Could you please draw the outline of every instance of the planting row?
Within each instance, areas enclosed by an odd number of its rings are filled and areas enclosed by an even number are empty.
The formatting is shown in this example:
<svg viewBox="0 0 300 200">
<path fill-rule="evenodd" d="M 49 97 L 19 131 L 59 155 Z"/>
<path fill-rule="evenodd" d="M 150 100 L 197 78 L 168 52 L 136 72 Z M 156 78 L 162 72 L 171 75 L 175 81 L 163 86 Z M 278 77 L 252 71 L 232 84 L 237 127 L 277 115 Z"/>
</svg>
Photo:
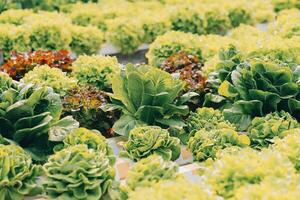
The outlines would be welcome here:
<svg viewBox="0 0 300 200">
<path fill-rule="evenodd" d="M 264 22 L 273 22 L 275 15 L 271 2 L 267 3 L 265 1 L 257 0 L 249 2 L 245 0 L 232 2 L 228 0 L 212 1 L 203 0 L 201 1 L 192 1 L 172 0 L 164 2 L 154 1 L 142 2 L 144 1 L 131 2 L 123 0 L 117 1 L 102 1 L 98 3 L 80 4 L 76 4 L 68 6 L 59 13 L 34 10 L 8 10 L 0 14 L 0 43 L 6 59 L 12 50 L 24 52 L 38 49 L 49 50 L 69 49 L 78 54 L 92 54 L 97 53 L 105 41 L 114 45 L 124 54 L 130 54 L 137 50 L 142 43 L 151 43 L 157 36 L 161 35 L 170 30 L 188 32 L 198 34 L 218 34 L 223 35 L 227 33 L 230 29 L 238 26 L 242 23 L 247 24 L 254 24 Z M 225 6 L 218 6 L 221 4 Z"/>
</svg>

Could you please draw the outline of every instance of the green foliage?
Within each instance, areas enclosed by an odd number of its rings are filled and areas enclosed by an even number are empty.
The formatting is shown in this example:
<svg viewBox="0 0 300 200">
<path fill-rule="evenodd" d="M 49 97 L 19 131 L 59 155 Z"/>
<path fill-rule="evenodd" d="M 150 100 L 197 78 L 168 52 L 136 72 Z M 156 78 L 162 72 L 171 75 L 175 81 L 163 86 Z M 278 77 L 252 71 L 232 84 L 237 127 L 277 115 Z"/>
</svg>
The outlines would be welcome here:
<svg viewBox="0 0 300 200">
<path fill-rule="evenodd" d="M 24 22 L 24 18 L 33 14 L 33 11 L 29 10 L 20 10 L 10 9 L 0 14 L 0 23 L 5 23 L 17 25 L 22 25 Z"/>
<path fill-rule="evenodd" d="M 177 127 L 182 127 L 185 125 L 180 117 L 188 114 L 188 107 L 184 103 L 189 100 L 181 98 L 177 99 L 177 97 L 184 87 L 184 83 L 180 80 L 176 80 L 168 73 L 156 68 L 148 66 L 144 66 L 136 67 L 132 65 L 127 65 L 124 73 L 118 74 L 112 79 L 112 90 L 113 88 L 112 100 L 113 104 L 122 110 L 123 114 L 119 120 L 114 124 L 113 129 L 117 134 L 128 136 L 129 131 L 136 127 L 143 125 L 157 125 L 166 128 L 170 126 Z"/>
<path fill-rule="evenodd" d="M 207 34 L 216 34 L 225 35 L 229 29 L 230 28 L 230 24 L 228 19 L 227 16 L 217 11 L 206 12 L 204 17 L 205 19 L 205 29 Z"/>
<path fill-rule="evenodd" d="M 113 74 L 119 73 L 120 70 L 117 58 L 113 57 L 97 55 L 89 56 L 81 55 L 83 56 L 79 56 L 72 66 L 72 76 L 76 78 L 77 79 L 79 84 L 83 84 L 84 85 L 89 84 L 95 86 L 100 89 L 105 89 L 109 88 Z"/>
<path fill-rule="evenodd" d="M 179 175 L 177 174 L 179 169 L 177 164 L 173 162 L 169 161 L 166 161 L 161 157 L 157 155 L 152 155 L 137 162 L 130 170 L 126 179 L 126 187 L 128 191 L 132 191 L 138 188 L 139 187 L 148 187 L 157 182 L 163 180 L 168 180 L 176 178 Z"/>
<path fill-rule="evenodd" d="M 91 26 L 86 27 L 78 26 L 73 26 L 71 27 L 72 41 L 70 45 L 71 49 L 77 54 L 79 55 L 81 54 L 85 54 L 89 55 L 98 53 L 99 49 L 100 51 L 101 46 L 104 42 L 104 33 L 95 27 Z"/>
<path fill-rule="evenodd" d="M 159 67 L 165 60 L 174 54 L 182 50 L 186 52 L 188 54 L 195 55 L 201 60 L 203 56 L 202 55 L 202 51 L 198 45 L 199 41 L 200 42 L 198 37 L 192 34 L 170 31 L 163 35 L 156 38 L 156 39 L 150 46 L 146 56 L 150 65 Z"/>
<path fill-rule="evenodd" d="M 232 9 L 229 13 L 228 16 L 232 27 L 238 27 L 239 25 L 243 23 L 243 24 L 247 24 L 251 23 L 251 16 L 246 10 L 239 8 L 234 8 L 236 9 Z"/>
<path fill-rule="evenodd" d="M 226 154 L 221 156 L 218 160 L 214 161 L 211 165 L 206 168 L 204 174 L 207 179 L 208 183 L 217 194 L 227 199 L 233 197 L 237 190 L 244 186 L 258 184 L 269 177 L 284 178 L 288 177 L 291 175 L 293 176 L 295 172 L 294 168 L 291 162 L 289 162 L 288 158 L 277 152 L 276 151 L 266 150 L 259 152 L 249 148 L 244 148 L 234 153 Z"/>
<path fill-rule="evenodd" d="M 207 131 L 213 130 L 215 129 L 230 128 L 234 130 L 235 128 L 233 124 L 226 120 L 225 119 L 221 111 L 212 108 L 202 107 L 204 108 L 199 108 L 195 111 L 197 112 L 190 113 L 190 114 L 186 121 L 187 125 L 187 130 L 190 136 L 193 136 L 195 132 L 196 132 L 201 129 L 205 129 Z"/>
<path fill-rule="evenodd" d="M 298 67 L 290 67 L 284 63 L 278 60 L 265 57 L 253 57 L 246 59 L 232 47 L 228 51 L 221 54 L 221 61 L 218 66 L 219 70 L 217 74 L 217 80 L 220 84 L 218 90 L 219 95 L 234 104 L 229 108 L 224 110 L 224 115 L 226 119 L 233 123 L 235 123 L 240 130 L 245 130 L 251 122 L 251 119 L 256 116 L 262 116 L 271 112 L 283 110 L 290 112 L 293 116 L 298 117 L 299 115 L 300 95 L 299 84 L 297 81 L 299 78 Z"/>
<path fill-rule="evenodd" d="M 110 167 L 109 160 L 104 153 L 95 151 L 94 149 L 90 149 L 85 145 L 75 145 L 62 150 L 49 157 L 48 162 L 43 166 L 46 173 L 46 179 L 44 185 L 47 197 L 50 199 L 60 199 L 64 200 L 73 199 L 81 199 L 98 200 L 104 197 L 111 186 L 115 173 L 113 167 Z"/>
<path fill-rule="evenodd" d="M 166 160 L 175 160 L 179 157 L 181 152 L 180 141 L 179 139 L 174 137 L 170 137 L 168 131 L 160 128 L 161 127 L 149 126 L 141 127 L 132 129 L 129 134 L 129 138 L 127 142 L 126 142 L 124 146 L 125 152 L 123 152 L 123 155 L 132 159 L 136 161 L 149 156 L 153 154 L 157 154 L 161 156 Z"/>
<path fill-rule="evenodd" d="M 293 119 L 289 113 L 282 111 L 281 112 L 277 112 L 271 113 L 269 114 L 264 117 L 257 117 L 253 119 L 247 131 L 249 136 L 251 140 L 252 145 L 256 148 L 258 148 L 267 147 L 268 145 L 273 143 L 273 139 L 276 137 L 282 138 L 286 135 L 288 130 L 300 127 L 300 125 L 294 118 Z"/>
<path fill-rule="evenodd" d="M 273 146 L 274 150 L 276 150 L 281 153 L 287 156 L 289 159 L 294 165 L 298 173 L 300 172 L 300 147 L 299 149 L 300 141 L 300 130 L 299 128 L 297 129 L 291 129 L 288 131 L 286 131 L 287 136 L 282 139 L 279 139 L 275 140 L 275 144 Z"/>
<path fill-rule="evenodd" d="M 189 139 L 188 146 L 192 153 L 195 161 L 204 161 L 208 159 L 209 158 L 215 159 L 216 158 L 216 154 L 222 149 L 232 146 L 238 146 L 242 147 L 247 146 L 250 144 L 250 139 L 245 135 L 240 135 L 235 131 L 231 129 L 225 128 L 221 129 L 218 129 L 207 131 L 204 129 L 202 129 L 195 133 L 195 136 L 194 136 Z"/>
<path fill-rule="evenodd" d="M 156 199 L 163 200 L 180 200 L 184 199 L 191 200 L 211 200 L 215 199 L 215 196 L 207 191 L 204 187 L 200 187 L 199 184 L 193 183 L 183 178 L 179 178 L 175 180 L 164 180 L 160 181 L 157 183 L 152 184 L 151 187 L 142 187 L 138 188 L 134 191 L 129 193 L 129 200 L 152 200 Z"/>
<path fill-rule="evenodd" d="M 9 140 L 12 140 L 17 143 L 30 153 L 34 160 L 40 161 L 44 161 L 46 158 L 52 151 L 53 146 L 58 142 L 62 141 L 65 136 L 72 128 L 76 128 L 80 124 L 71 117 L 67 117 L 60 120 L 60 118 L 62 107 L 59 95 L 53 92 L 52 88 L 42 87 L 36 87 L 31 84 L 22 84 L 8 79 L 5 84 L 1 84 L 0 95 L 0 135 Z M 4 82 L 1 75 L 0 78 L 2 83 Z"/>
<path fill-rule="evenodd" d="M 44 19 L 36 19 L 36 18 L 30 23 L 28 23 L 23 27 L 30 30 L 29 33 L 30 45 L 33 50 L 53 50 L 68 49 L 72 40 L 72 36 L 68 28 L 68 24 L 63 20 L 63 18 L 58 20 L 54 19 L 47 19 L 47 17 Z M 44 15 L 40 15 L 41 18 Z"/>
<path fill-rule="evenodd" d="M 0 200 L 23 200 L 25 196 L 34 196 L 39 194 L 42 192 L 42 188 L 36 183 L 38 176 L 42 175 L 42 171 L 40 166 L 33 165 L 29 154 L 26 153 L 23 149 L 18 146 L 14 145 L 4 145 L 0 144 L 0 164 L 1 162 L 0 169 L 1 173 L 0 178 Z"/>
<path fill-rule="evenodd" d="M 65 138 L 63 141 L 64 145 L 64 148 L 81 144 L 87 145 L 88 149 L 92 149 L 98 152 L 101 152 L 105 154 L 108 159 L 109 157 L 110 163 L 112 166 L 115 162 L 115 157 L 112 149 L 107 142 L 105 137 L 101 135 L 100 131 L 85 129 L 87 128 L 76 128 L 78 129 L 73 129 Z"/>
<path fill-rule="evenodd" d="M 201 35 L 206 33 L 206 31 L 204 27 L 204 20 L 202 16 L 197 12 L 187 9 L 185 9 L 175 13 L 174 14 L 171 18 L 172 28 L 172 30 L 185 32 L 190 33 L 198 34 Z"/>
<path fill-rule="evenodd" d="M 34 69 L 25 74 L 24 78 L 20 81 L 26 83 L 30 83 L 41 86 L 45 86 L 52 87 L 54 91 L 62 96 L 66 95 L 67 91 L 71 89 L 76 87 L 77 83 L 77 79 L 67 77 L 66 74 L 59 69 L 57 68 L 52 68 L 47 65 L 44 65 L 36 67 Z"/>
<path fill-rule="evenodd" d="M 138 20 L 133 20 L 127 19 L 121 20 L 119 17 L 108 22 L 108 40 L 119 49 L 121 53 L 126 54 L 130 54 L 136 51 L 138 48 L 142 43 L 142 38 L 144 34 L 144 32 L 140 23 Z"/>
</svg>

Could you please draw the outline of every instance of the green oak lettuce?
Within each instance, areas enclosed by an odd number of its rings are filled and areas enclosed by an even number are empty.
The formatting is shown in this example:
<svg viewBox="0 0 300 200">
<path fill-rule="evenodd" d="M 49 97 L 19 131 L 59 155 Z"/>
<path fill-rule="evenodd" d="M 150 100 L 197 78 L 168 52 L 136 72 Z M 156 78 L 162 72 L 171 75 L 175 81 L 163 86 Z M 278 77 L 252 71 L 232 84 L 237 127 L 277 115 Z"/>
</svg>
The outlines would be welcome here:
<svg viewBox="0 0 300 200">
<path fill-rule="evenodd" d="M 180 98 L 176 98 L 184 88 L 184 84 L 182 81 L 174 79 L 170 74 L 154 67 L 146 66 L 142 66 L 136 67 L 132 65 L 127 65 L 124 73 L 115 75 L 112 81 L 113 94 L 111 95 L 114 106 L 119 108 L 122 110 L 123 114 L 119 120 L 113 125 L 113 130 L 118 134 L 127 136 L 130 130 L 138 126 L 147 125 L 156 125 L 165 128 L 172 126 L 182 127 L 185 125 L 180 117 L 188 114 L 189 109 L 184 103 L 189 100 L 188 95 L 184 95 Z"/>
<path fill-rule="evenodd" d="M 4 145 L 0 144 L 0 190 L 0 200 L 23 200 L 25 196 L 34 196 L 39 194 L 42 192 L 42 188 L 36 183 L 38 176 L 42 175 L 42 171 L 41 167 L 37 165 L 33 165 L 30 155 L 25 152 L 21 147 L 14 145 Z"/>
<path fill-rule="evenodd" d="M 146 126 L 144 127 L 139 127 L 134 129 L 130 131 L 128 140 L 124 146 L 125 152 L 124 150 L 123 155 L 130 158 L 134 160 L 139 160 L 153 154 L 157 154 L 161 156 L 166 160 L 176 160 L 180 155 L 181 150 L 180 145 L 180 140 L 174 137 L 170 137 L 168 131 L 156 126 Z"/>
<path fill-rule="evenodd" d="M 94 149 L 90 149 L 85 145 L 75 145 L 62 150 L 49 157 L 48 162 L 43 166 L 46 174 L 46 179 L 44 183 L 46 194 L 49 199 L 59 199 L 63 200 L 74 199 L 82 199 L 97 200 L 101 199 L 106 195 L 112 184 L 115 173 L 113 167 L 110 166 L 108 158 L 101 152 L 95 151 Z"/>
</svg>

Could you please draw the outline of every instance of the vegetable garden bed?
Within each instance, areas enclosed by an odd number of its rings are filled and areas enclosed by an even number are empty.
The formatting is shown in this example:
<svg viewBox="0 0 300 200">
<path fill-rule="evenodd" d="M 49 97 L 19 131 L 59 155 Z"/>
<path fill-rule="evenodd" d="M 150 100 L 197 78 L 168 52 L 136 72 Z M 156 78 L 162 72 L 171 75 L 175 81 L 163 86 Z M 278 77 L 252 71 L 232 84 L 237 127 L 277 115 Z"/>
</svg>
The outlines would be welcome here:
<svg viewBox="0 0 300 200">
<path fill-rule="evenodd" d="M 76 1 L 62 0 L 56 1 L 8 0 L 0 3 L 0 200 L 29 200 L 44 199 L 74 200 L 227 200 L 263 200 L 300 199 L 300 36 L 300 3 L 296 0 L 242 0 L 238 1 L 224 0 L 130 0 Z"/>
</svg>

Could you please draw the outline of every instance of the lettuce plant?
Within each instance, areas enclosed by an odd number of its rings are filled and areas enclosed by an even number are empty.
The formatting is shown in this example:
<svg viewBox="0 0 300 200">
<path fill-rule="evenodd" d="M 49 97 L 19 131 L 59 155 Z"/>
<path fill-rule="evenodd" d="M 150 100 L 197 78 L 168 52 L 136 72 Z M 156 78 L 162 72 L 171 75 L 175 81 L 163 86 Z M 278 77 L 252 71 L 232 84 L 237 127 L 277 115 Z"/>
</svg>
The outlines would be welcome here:
<svg viewBox="0 0 300 200">
<path fill-rule="evenodd" d="M 115 57 L 103 56 L 97 55 L 89 56 L 81 55 L 83 56 L 79 56 L 72 66 L 72 76 L 76 78 L 77 79 L 79 84 L 85 85 L 87 84 L 92 85 L 100 89 L 107 89 L 111 83 L 111 79 L 113 75 L 114 74 L 119 72 L 120 70 L 118 62 L 116 58 Z"/>
<path fill-rule="evenodd" d="M 204 108 L 199 108 L 195 111 L 197 112 L 190 113 L 189 117 L 186 119 L 187 127 L 187 131 L 191 137 L 192 135 L 199 130 L 204 129 L 208 131 L 216 129 L 229 128 L 234 130 L 235 126 L 225 119 L 223 113 L 220 111 L 212 108 L 202 107 Z"/>
<path fill-rule="evenodd" d="M 247 130 L 249 136 L 251 140 L 253 146 L 257 148 L 267 147 L 268 145 L 273 143 L 273 138 L 277 137 L 281 138 L 285 136 L 288 130 L 300 127 L 300 125 L 289 113 L 282 111 L 280 112 L 271 113 L 263 117 L 257 117 L 252 120 L 251 124 Z"/>
<path fill-rule="evenodd" d="M 300 115 L 299 114 L 300 97 L 299 88 L 299 67 L 290 67 L 279 61 L 267 58 L 255 58 L 244 59 L 234 52 L 231 54 L 225 54 L 224 57 L 219 66 L 220 69 L 217 76 L 221 84 L 218 89 L 218 92 L 221 97 L 225 98 L 233 105 L 223 111 L 226 119 L 236 124 L 240 130 L 245 130 L 251 122 L 251 119 L 256 116 L 262 116 L 271 112 L 283 110 L 290 113 L 298 119 Z"/>
<path fill-rule="evenodd" d="M 154 183 L 149 187 L 142 187 L 138 188 L 134 191 L 130 192 L 128 200 L 151 200 L 155 199 L 164 200 L 180 200 L 184 199 L 193 200 L 212 200 L 216 198 L 214 194 L 210 193 L 204 186 L 199 186 L 199 184 L 193 183 L 183 178 L 178 178 L 175 180 L 162 180 L 156 183 Z"/>
<path fill-rule="evenodd" d="M 225 35 L 229 29 L 230 27 L 230 23 L 226 15 L 223 14 L 217 11 L 210 11 L 206 13 L 205 13 L 204 17 L 205 23 L 205 30 L 207 34 L 216 34 Z"/>
<path fill-rule="evenodd" d="M 136 51 L 138 48 L 142 43 L 142 38 L 144 34 L 143 27 L 142 29 L 142 24 L 137 20 L 131 20 L 125 17 L 121 18 L 117 18 L 112 20 L 108 22 L 108 40 L 119 49 L 122 54 L 130 54 Z"/>
<path fill-rule="evenodd" d="M 70 132 L 65 138 L 63 141 L 64 145 L 64 149 L 70 146 L 74 146 L 80 144 L 85 144 L 89 149 L 93 149 L 98 152 L 103 152 L 109 159 L 111 164 L 113 165 L 115 161 L 115 157 L 112 149 L 107 142 L 105 137 L 101 135 L 102 134 L 98 131 L 94 130 L 89 130 L 85 128 L 78 128 L 70 131 Z"/>
<path fill-rule="evenodd" d="M 173 79 L 171 75 L 159 69 L 148 66 L 144 66 L 136 67 L 132 65 L 127 65 L 124 73 L 118 74 L 112 79 L 112 85 L 113 93 L 111 96 L 114 105 L 122 110 L 123 114 L 119 120 L 114 124 L 113 129 L 117 134 L 128 136 L 129 131 L 137 126 L 146 125 L 157 125 L 163 127 L 175 126 L 182 127 L 185 125 L 180 117 L 188 114 L 188 107 L 184 103 L 190 99 L 186 95 L 178 99 L 177 97 L 184 87 L 184 83 L 182 81 Z"/>
<path fill-rule="evenodd" d="M 300 184 L 300 179 L 299 175 L 294 174 L 292 177 L 281 178 L 273 177 L 268 178 L 262 181 L 261 183 L 257 184 L 250 184 L 240 188 L 236 192 L 234 196 L 234 199 L 242 199 L 246 197 L 248 198 L 246 199 L 270 199 L 274 200 L 289 199 L 295 199 L 295 200 L 300 198 L 300 192 L 298 188 L 299 188 Z"/>
<path fill-rule="evenodd" d="M 62 141 L 67 133 L 73 128 L 79 127 L 79 123 L 70 117 L 60 118 L 62 107 L 59 95 L 53 92 L 52 88 L 44 87 L 37 87 L 31 84 L 24 84 L 16 82 L 4 75 L 0 75 L 0 82 L 2 83 L 0 86 L 0 135 L 9 140 L 12 140 L 17 143 L 30 153 L 34 160 L 44 161 L 46 156 L 52 153 L 52 149 L 55 144 Z"/>
<path fill-rule="evenodd" d="M 273 146 L 274 150 L 276 150 L 285 155 L 289 158 L 289 159 L 294 165 L 297 172 L 300 172 L 300 151 L 299 147 L 300 143 L 300 130 L 299 128 L 297 129 L 292 129 L 288 131 L 287 132 L 288 135 L 282 139 L 279 139 L 275 140 L 275 142 Z"/>
<path fill-rule="evenodd" d="M 23 200 L 25 196 L 34 196 L 40 194 L 42 191 L 42 187 L 38 186 L 37 181 L 38 176 L 42 175 L 41 167 L 37 165 L 33 165 L 30 155 L 25 152 L 21 147 L 14 145 L 4 145 L 0 144 L 0 164 L 1 162 L 0 169 L 1 173 L 0 178 L 0 200 Z"/>
<path fill-rule="evenodd" d="M 179 157 L 181 152 L 180 141 L 179 139 L 174 137 L 170 137 L 168 131 L 160 128 L 161 127 L 150 126 L 140 127 L 132 129 L 129 134 L 129 140 L 125 143 L 124 148 L 125 152 L 122 154 L 136 161 L 149 156 L 153 154 L 157 154 L 161 156 L 166 160 L 175 160 Z"/>
<path fill-rule="evenodd" d="M 166 161 L 161 157 L 157 155 L 153 155 L 139 161 L 132 167 L 128 173 L 126 180 L 126 186 L 128 190 L 128 191 L 132 191 L 139 187 L 144 187 L 151 186 L 152 184 L 162 180 L 168 180 L 176 178 L 178 175 L 178 171 L 179 169 L 177 164 L 173 162 L 169 161 Z"/>
<path fill-rule="evenodd" d="M 114 176 L 114 169 L 109 164 L 109 160 L 104 153 L 95 151 L 94 149 L 90 149 L 85 145 L 75 145 L 62 150 L 50 156 L 48 162 L 43 166 L 46 174 L 46 179 L 44 183 L 46 194 L 49 199 L 85 199 L 98 200 L 104 197 L 111 186 Z"/>
<path fill-rule="evenodd" d="M 107 105 L 109 101 L 108 95 L 94 86 L 88 85 L 90 86 L 81 86 L 81 85 L 67 92 L 67 95 L 65 95 L 62 102 L 63 104 L 63 115 L 66 116 L 71 115 L 79 122 L 81 127 L 84 127 L 90 129 L 95 129 L 100 131 L 105 137 L 109 137 L 113 136 L 112 127 L 114 123 L 118 118 L 120 113 L 118 110 L 112 110 L 104 111 L 103 107 Z"/>
<path fill-rule="evenodd" d="M 258 184 L 268 177 L 279 178 L 285 178 L 289 176 L 294 175 L 295 171 L 293 166 L 287 157 L 276 151 L 269 150 L 267 149 L 260 152 L 254 150 L 250 148 L 244 148 L 232 154 L 223 155 L 209 166 L 205 170 L 204 175 L 207 179 L 207 183 L 211 185 L 213 190 L 219 195 L 227 199 L 228 198 L 234 197 L 234 195 L 238 189 L 244 186 Z"/>
<path fill-rule="evenodd" d="M 10 59 L 5 62 L 1 67 L 0 69 L 5 72 L 9 74 L 14 80 L 18 80 L 24 77 L 25 74 L 37 66 L 43 65 L 47 65 L 54 68 L 58 68 L 65 72 L 70 72 L 71 68 L 70 67 L 73 61 L 71 57 L 70 56 L 70 52 L 65 50 L 60 50 L 58 51 L 38 51 L 23 53 L 13 53 L 10 58 Z"/>
<path fill-rule="evenodd" d="M 90 26 L 86 27 L 78 26 L 73 26 L 71 27 L 72 41 L 70 45 L 71 49 L 78 55 L 83 54 L 91 55 L 92 54 L 97 54 L 101 47 L 101 46 L 104 42 L 104 36 L 103 32 L 98 29 L 98 28 Z"/>
<path fill-rule="evenodd" d="M 241 24 L 247 24 L 251 23 L 251 16 L 245 9 L 239 8 L 235 8 L 231 10 L 230 10 L 228 14 L 229 19 L 232 27 L 237 27 Z"/>
<path fill-rule="evenodd" d="M 224 129 L 217 129 L 209 131 L 202 129 L 195 133 L 195 135 L 189 139 L 188 146 L 192 153 L 195 161 L 204 161 L 208 159 L 209 158 L 215 159 L 216 157 L 217 152 L 222 149 L 232 146 L 238 146 L 242 147 L 250 145 L 250 139 L 245 135 L 240 135 L 235 131 L 231 129 L 226 128 L 228 129 L 222 128 Z"/>
<path fill-rule="evenodd" d="M 64 72 L 57 68 L 52 68 L 47 65 L 43 65 L 41 66 L 36 67 L 32 70 L 25 74 L 24 78 L 21 79 L 21 82 L 28 83 L 30 83 L 41 86 L 47 86 L 53 88 L 54 91 L 62 96 L 66 95 L 67 91 L 76 87 L 77 85 L 77 80 L 73 78 L 68 77 Z"/>
</svg>

